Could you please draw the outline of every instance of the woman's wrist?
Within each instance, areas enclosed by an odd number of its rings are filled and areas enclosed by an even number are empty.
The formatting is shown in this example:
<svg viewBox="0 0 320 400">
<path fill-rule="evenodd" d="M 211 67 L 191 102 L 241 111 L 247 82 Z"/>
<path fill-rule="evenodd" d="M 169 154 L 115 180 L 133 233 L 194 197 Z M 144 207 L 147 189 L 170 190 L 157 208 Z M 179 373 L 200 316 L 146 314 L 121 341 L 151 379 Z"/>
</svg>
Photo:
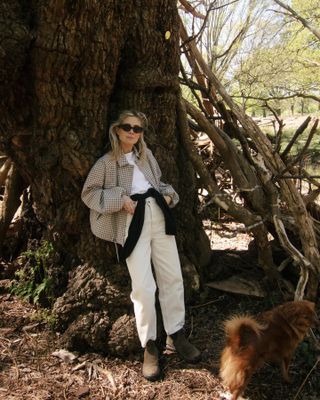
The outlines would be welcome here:
<svg viewBox="0 0 320 400">
<path fill-rule="evenodd" d="M 169 205 L 172 203 L 172 197 L 169 195 L 164 195 L 164 197 L 168 206 Z"/>
</svg>

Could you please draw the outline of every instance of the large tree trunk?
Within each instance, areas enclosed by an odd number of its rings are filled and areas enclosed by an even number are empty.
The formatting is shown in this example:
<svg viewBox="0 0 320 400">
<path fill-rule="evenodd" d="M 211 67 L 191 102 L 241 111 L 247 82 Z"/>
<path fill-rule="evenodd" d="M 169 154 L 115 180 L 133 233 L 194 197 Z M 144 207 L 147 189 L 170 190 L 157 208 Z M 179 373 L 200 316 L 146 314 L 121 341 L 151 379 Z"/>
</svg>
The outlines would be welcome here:
<svg viewBox="0 0 320 400">
<path fill-rule="evenodd" d="M 24 8 L 22 1 L 4 1 L 0 7 L 0 39 L 5 51 L 0 54 L 0 65 L 5 74 L 4 85 L 0 88 L 1 134 L 2 149 L 15 162 L 24 178 L 30 184 L 37 218 L 48 227 L 48 234 L 57 249 L 70 253 L 82 262 L 70 271 L 68 265 L 61 265 L 56 273 L 58 281 L 64 282 L 64 294 L 57 299 L 54 305 L 58 328 L 63 330 L 66 346 L 90 346 L 94 349 L 122 354 L 138 345 L 129 297 L 130 285 L 126 267 L 117 263 L 113 245 L 93 237 L 89 227 L 89 212 L 79 199 L 84 180 L 93 163 L 102 153 L 107 140 L 107 129 L 110 122 L 123 108 L 135 108 L 147 113 L 154 129 L 146 139 L 158 160 L 163 172 L 163 180 L 172 183 L 182 199 L 176 210 L 178 225 L 178 241 L 188 298 L 198 288 L 201 269 L 209 261 L 210 253 L 209 243 L 203 231 L 195 209 L 196 190 L 194 170 L 180 143 L 179 134 L 176 122 L 177 116 L 179 57 L 179 22 L 175 0 L 103 1 L 105 2 L 55 0 L 44 2 L 32 2 L 32 7 Z M 6 40 L 7 36 L 16 40 Z"/>
</svg>

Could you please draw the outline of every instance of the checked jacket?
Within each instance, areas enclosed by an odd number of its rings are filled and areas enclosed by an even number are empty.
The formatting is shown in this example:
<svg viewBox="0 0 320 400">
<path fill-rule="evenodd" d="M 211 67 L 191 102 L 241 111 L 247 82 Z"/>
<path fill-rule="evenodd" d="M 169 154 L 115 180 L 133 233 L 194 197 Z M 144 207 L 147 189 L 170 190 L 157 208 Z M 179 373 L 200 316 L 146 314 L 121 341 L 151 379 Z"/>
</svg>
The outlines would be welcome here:
<svg viewBox="0 0 320 400">
<path fill-rule="evenodd" d="M 90 208 L 90 224 L 93 234 L 99 238 L 117 243 L 123 246 L 125 239 L 127 212 L 122 210 L 123 204 L 123 195 L 130 196 L 131 192 L 133 173 L 134 166 L 128 163 L 123 153 L 117 161 L 109 151 L 96 161 L 89 173 L 84 184 L 81 196 L 82 200 Z M 179 202 L 179 197 L 171 185 L 163 183 L 160 179 L 161 177 L 161 171 L 157 162 L 150 149 L 147 149 L 147 155 L 146 160 L 139 159 L 136 149 L 134 148 L 136 156 L 136 164 L 154 189 L 158 191 L 163 195 L 167 195 L 171 197 L 170 207 L 174 207 Z"/>
</svg>

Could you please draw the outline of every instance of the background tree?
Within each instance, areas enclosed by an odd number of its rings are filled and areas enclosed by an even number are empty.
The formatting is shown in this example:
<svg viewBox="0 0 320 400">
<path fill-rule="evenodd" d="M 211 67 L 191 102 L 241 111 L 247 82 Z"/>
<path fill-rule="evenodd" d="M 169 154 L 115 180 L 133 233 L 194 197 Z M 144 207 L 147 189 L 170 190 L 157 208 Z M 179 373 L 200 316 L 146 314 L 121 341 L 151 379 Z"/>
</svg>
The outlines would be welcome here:
<svg viewBox="0 0 320 400">
<path fill-rule="evenodd" d="M 268 23 L 263 34 L 264 41 L 255 43 L 246 57 L 242 58 L 235 71 L 233 89 L 233 94 L 242 99 L 258 101 L 262 107 L 267 102 L 276 109 L 294 112 L 306 112 L 305 104 L 310 104 L 311 110 L 316 111 L 320 100 L 319 93 L 320 86 L 319 63 L 319 40 L 311 31 L 301 25 L 301 22 L 273 8 L 268 9 L 264 6 L 264 12 L 262 16 Z M 317 23 L 317 2 L 310 0 L 302 3 L 298 2 L 294 3 L 295 9 L 312 23 Z M 301 106 L 295 108 L 298 98 Z"/>
<path fill-rule="evenodd" d="M 313 21 L 308 20 L 311 17 L 316 20 L 320 17 L 313 12 L 317 11 L 317 2 L 313 0 L 310 0 L 302 4 L 296 0 L 293 0 L 293 9 L 287 4 L 279 0 L 275 0 L 273 1 L 289 13 L 286 14 L 300 23 L 311 32 L 312 32 L 315 37 L 320 41 L 320 30 L 311 22 Z M 309 18 L 307 19 L 300 13 L 301 8 L 304 14 L 306 13 Z M 296 7 L 300 8 L 299 12 L 296 11 Z"/>
</svg>

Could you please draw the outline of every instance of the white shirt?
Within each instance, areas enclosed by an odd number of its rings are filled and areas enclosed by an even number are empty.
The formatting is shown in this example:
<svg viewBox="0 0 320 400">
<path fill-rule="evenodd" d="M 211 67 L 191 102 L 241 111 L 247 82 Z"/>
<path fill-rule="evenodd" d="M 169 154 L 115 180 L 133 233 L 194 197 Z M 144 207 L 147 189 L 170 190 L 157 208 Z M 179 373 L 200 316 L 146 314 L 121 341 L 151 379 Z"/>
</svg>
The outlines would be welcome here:
<svg viewBox="0 0 320 400">
<path fill-rule="evenodd" d="M 129 164 L 134 166 L 133 177 L 132 181 L 131 196 L 132 194 L 141 193 L 145 193 L 148 189 L 152 187 L 152 186 L 145 177 L 144 175 L 138 167 L 135 162 L 135 156 L 134 152 L 129 152 L 131 153 L 126 153 L 125 156 Z"/>
</svg>

